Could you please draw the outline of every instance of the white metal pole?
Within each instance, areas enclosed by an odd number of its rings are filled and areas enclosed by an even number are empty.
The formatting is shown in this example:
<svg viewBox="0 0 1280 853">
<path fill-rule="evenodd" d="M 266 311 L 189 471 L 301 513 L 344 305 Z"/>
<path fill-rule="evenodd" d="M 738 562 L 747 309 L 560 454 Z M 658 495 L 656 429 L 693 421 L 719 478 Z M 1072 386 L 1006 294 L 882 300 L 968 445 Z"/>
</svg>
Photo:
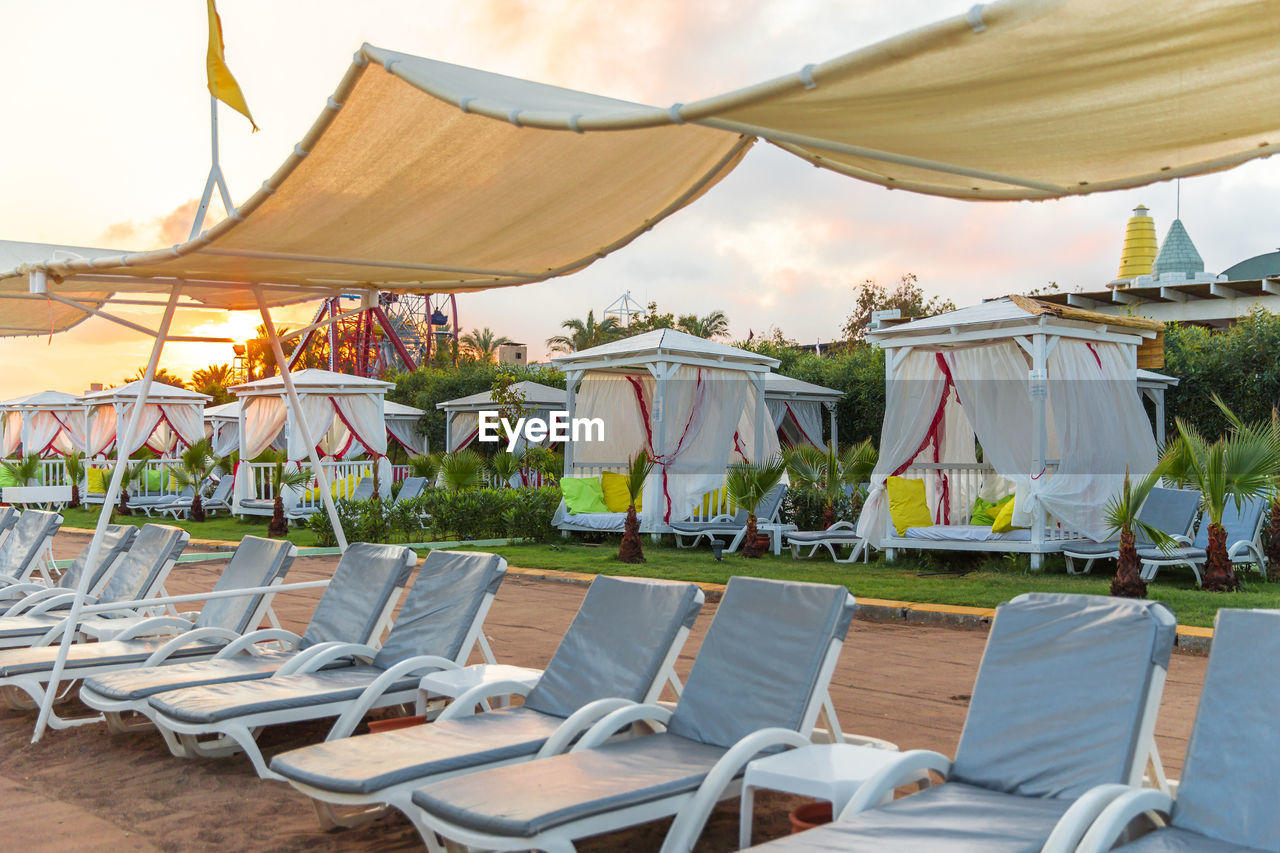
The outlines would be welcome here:
<svg viewBox="0 0 1280 853">
<path fill-rule="evenodd" d="M 86 558 L 86 570 L 80 576 L 50 677 L 42 702 L 32 739 L 33 744 L 39 741 L 47 724 L 79 619 L 92 572 L 88 569 L 96 564 L 104 535 L 119 493 L 124 467 L 128 460 L 127 448 L 134 440 L 179 299 L 181 288 L 176 285 L 170 294 L 137 395 L 136 401 L 123 434 L 119 433 L 119 419 L 117 419 L 117 463 L 113 471 Z"/>
<path fill-rule="evenodd" d="M 828 404 L 827 407 L 829 416 L 830 434 L 830 444 L 833 452 L 838 452 L 838 428 L 837 413 L 835 404 Z"/>
<path fill-rule="evenodd" d="M 255 285 L 253 288 L 259 307 L 261 317 L 278 366 L 281 372 L 281 377 L 301 435 L 307 446 L 309 458 L 317 477 L 317 485 L 336 537 L 341 552 L 345 553 L 347 546 L 345 534 L 338 516 L 331 492 L 329 480 L 316 451 L 315 442 L 312 438 L 309 425 L 301 406 L 276 329 L 260 287 Z"/>
</svg>

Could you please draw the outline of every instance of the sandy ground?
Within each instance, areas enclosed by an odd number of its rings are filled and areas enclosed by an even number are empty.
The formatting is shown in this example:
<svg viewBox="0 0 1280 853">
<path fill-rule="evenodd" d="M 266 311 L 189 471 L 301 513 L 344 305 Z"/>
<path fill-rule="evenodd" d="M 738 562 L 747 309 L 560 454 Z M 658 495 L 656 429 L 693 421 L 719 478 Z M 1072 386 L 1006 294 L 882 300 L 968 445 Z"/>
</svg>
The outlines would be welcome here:
<svg viewBox="0 0 1280 853">
<path fill-rule="evenodd" d="M 243 757 L 196 761 L 172 758 L 159 737 L 151 733 L 111 735 L 100 725 L 49 732 L 39 744 L 29 744 L 35 715 L 0 711 L 0 798 L 8 813 L 0 833 L 0 850 L 43 851 L 47 850 L 276 851 L 393 851 L 422 849 L 409 823 L 397 814 L 354 830 L 326 834 L 318 829 L 310 802 L 285 784 L 259 781 Z M 985 631 L 854 622 L 832 684 L 833 699 L 845 730 L 886 738 L 903 747 L 954 752 L 985 640 Z M 547 662 L 586 592 L 583 586 L 511 575 L 501 587 L 485 628 L 500 662 L 541 667 Z M 1175 777 L 1179 770 L 1204 673 L 1205 658 L 1174 654 L 1156 736 L 1167 770 Z M 657 850 L 665 822 L 591 839 L 579 846 L 584 850 Z M 787 832 L 786 812 L 800 800 L 766 792 L 757 798 L 756 841 Z M 735 850 L 738 809 L 734 802 L 717 809 L 697 849 Z M 272 728 L 261 737 L 267 754 L 322 740 L 327 726 L 315 724 Z M 217 563 L 178 566 L 168 586 L 173 594 L 209 589 Z M 275 609 L 286 628 L 305 626 L 318 592 L 277 596 Z M 290 581 L 326 578 L 337 558 L 307 558 L 295 562 Z M 685 676 L 716 607 L 709 603 L 703 610 L 677 667 Z M 75 555 L 87 537 L 61 533 L 55 549 L 59 558 Z"/>
</svg>

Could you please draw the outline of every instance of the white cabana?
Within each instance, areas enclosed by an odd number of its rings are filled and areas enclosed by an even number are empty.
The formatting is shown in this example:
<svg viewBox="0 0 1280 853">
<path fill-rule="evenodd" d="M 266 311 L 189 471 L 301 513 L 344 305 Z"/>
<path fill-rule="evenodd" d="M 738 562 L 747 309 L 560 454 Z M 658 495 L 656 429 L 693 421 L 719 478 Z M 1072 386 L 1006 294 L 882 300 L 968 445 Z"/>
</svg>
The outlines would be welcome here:
<svg viewBox="0 0 1280 853">
<path fill-rule="evenodd" d="M 824 410 L 829 418 L 830 446 L 838 447 L 838 433 L 836 415 L 836 405 L 843 396 L 843 392 L 776 373 L 768 373 L 765 378 L 764 392 L 766 404 L 780 442 L 787 446 L 807 444 L 823 447 L 822 419 Z"/>
<path fill-rule="evenodd" d="M 342 459 L 362 452 L 374 457 L 386 456 L 387 434 L 384 416 L 384 396 L 393 383 L 317 369 L 306 369 L 290 373 L 319 456 Z M 311 450 L 299 427 L 279 375 L 230 387 L 240 400 L 239 437 L 240 459 L 251 460 L 268 448 L 283 430 L 285 436 L 285 448 L 289 462 L 307 459 Z"/>
<path fill-rule="evenodd" d="M 446 412 L 446 451 L 451 452 L 465 448 L 479 437 L 478 416 L 481 411 L 494 411 L 498 408 L 493 399 L 492 392 L 486 391 L 435 404 L 437 409 Z M 565 390 L 526 380 L 512 384 L 512 391 L 523 398 L 526 417 L 549 419 L 553 411 L 566 411 L 567 395 Z M 525 441 L 522 436 L 517 443 L 517 450 L 523 449 Z M 543 447 L 551 444 L 549 438 L 542 442 Z"/>
<path fill-rule="evenodd" d="M 1139 476 L 1154 467 L 1157 456 L 1156 443 L 1136 389 L 1136 372 L 1140 362 L 1155 366 L 1161 358 L 1159 321 L 1108 316 L 1010 296 L 934 317 L 867 333 L 870 340 L 886 350 L 886 408 L 877 467 L 872 476 L 872 489 L 858 522 L 858 532 L 891 553 L 898 547 L 1026 552 L 1038 568 L 1042 554 L 1059 551 L 1070 538 L 1103 539 L 1107 532 L 1102 509 L 1121 484 L 1126 468 Z M 934 526 L 912 527 L 899 536 L 891 522 L 884 482 L 893 474 L 925 480 Z M 974 497 L 994 498 L 1011 490 L 1015 495 L 1013 525 L 1025 529 L 1000 534 L 968 524 Z M 982 447 L 982 462 L 976 460 L 976 443 Z"/>
<path fill-rule="evenodd" d="M 167 456 L 205 438 L 203 415 L 204 405 L 212 399 L 207 395 L 187 389 L 153 382 L 145 397 L 139 425 L 127 447 L 119 448 L 128 456 L 145 446 L 161 456 Z M 93 457 L 103 454 L 117 442 L 121 424 L 126 423 L 139 398 L 142 380 L 134 380 L 123 385 L 84 395 L 78 399 L 87 411 L 86 456 Z"/>
<path fill-rule="evenodd" d="M 86 431 L 86 409 L 78 396 L 56 391 L 44 391 L 0 403 L 0 414 L 2 429 L 0 436 L 0 458 L 8 457 L 21 449 L 21 455 L 37 454 L 42 457 L 55 454 L 64 455 L 74 452 L 85 453 Z"/>
<path fill-rule="evenodd" d="M 424 410 L 391 401 L 384 401 L 384 417 L 388 436 L 399 444 L 412 455 L 424 455 L 429 452 L 428 437 L 418 429 Z"/>
<path fill-rule="evenodd" d="M 1176 386 L 1181 382 L 1177 378 L 1153 371 L 1139 368 L 1136 375 L 1138 391 L 1144 398 L 1151 401 L 1153 407 L 1152 418 L 1157 445 L 1164 446 L 1166 439 L 1166 411 L 1165 396 L 1168 389 Z"/>
<path fill-rule="evenodd" d="M 241 402 L 237 400 L 232 402 L 204 408 L 205 433 L 211 444 L 212 452 L 215 457 L 221 458 L 238 449 L 239 445 L 239 426 Z"/>
<path fill-rule="evenodd" d="M 765 377 L 778 363 L 776 359 L 665 328 L 551 359 L 566 375 L 568 416 L 572 420 L 601 420 L 603 436 L 582 425 L 580 437 L 565 443 L 565 476 L 596 477 L 606 471 L 623 471 L 638 452 L 646 449 L 655 467 L 644 489 L 640 519 L 643 532 L 666 532 L 671 522 L 688 519 L 700 505 L 705 494 L 721 487 L 727 467 L 734 461 L 756 461 L 776 454 L 779 448 L 764 399 Z M 621 531 L 622 513 L 568 515 L 563 504 L 556 520 L 562 529 Z"/>
<path fill-rule="evenodd" d="M 206 408 L 204 414 L 206 434 L 212 443 L 214 456 L 223 456 L 239 448 L 239 427 L 242 401 L 238 400 L 225 404 Z M 384 400 L 384 417 L 389 437 L 395 440 L 413 454 L 426 454 L 426 436 L 418 433 L 417 424 L 423 414 L 422 410 L 413 407 Z M 362 452 L 362 446 L 349 440 L 350 433 L 340 422 L 330 428 L 330 433 L 337 433 L 331 438 L 328 432 L 321 443 L 335 445 L 340 448 L 346 446 L 349 452 Z M 283 449 L 286 429 L 282 427 L 272 445 Z"/>
</svg>

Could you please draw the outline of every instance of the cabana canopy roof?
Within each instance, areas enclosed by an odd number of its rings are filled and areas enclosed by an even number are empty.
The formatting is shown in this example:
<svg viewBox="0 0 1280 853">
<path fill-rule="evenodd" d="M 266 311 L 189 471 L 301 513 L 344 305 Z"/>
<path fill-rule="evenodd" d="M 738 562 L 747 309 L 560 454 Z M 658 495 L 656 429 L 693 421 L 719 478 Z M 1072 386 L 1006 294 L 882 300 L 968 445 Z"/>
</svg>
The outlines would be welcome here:
<svg viewBox="0 0 1280 853">
<path fill-rule="evenodd" d="M 695 364 L 703 366 L 752 371 L 766 371 L 777 367 L 779 363 L 776 359 L 671 329 L 659 329 L 553 358 L 551 363 L 562 370 L 605 369 L 612 367 L 635 367 L 643 363 L 664 361 Z"/>
<path fill-rule="evenodd" d="M 1280 138 L 1280 55 L 1280 0 L 1167 0 L 1155 15 L 1142 0 L 1004 0 L 756 86 L 668 108 L 651 107 L 470 69 L 364 45 L 321 116 L 278 171 L 224 221 L 180 246 L 144 253 L 13 243 L 0 256 L 0 293 L 25 297 L 30 304 L 3 313 L 0 334 L 43 334 L 68 328 L 86 316 L 68 297 L 96 311 L 113 292 L 167 292 L 177 282 L 198 303 L 231 309 L 256 307 L 247 283 L 261 285 L 268 304 L 286 304 L 355 289 L 448 292 L 512 286 L 570 273 L 617 249 L 700 196 L 733 169 L 757 136 L 815 164 L 883 186 L 969 199 L 1039 199 L 1128 187 L 1221 169 L 1273 153 Z"/>
<path fill-rule="evenodd" d="M 777 399 L 824 402 L 838 400 L 844 396 L 843 392 L 780 374 L 770 373 L 765 376 L 764 391 L 766 400 Z"/>
<path fill-rule="evenodd" d="M 206 421 L 213 420 L 223 420 L 238 421 L 241 405 L 238 400 L 227 403 L 205 408 L 203 416 Z"/>
<path fill-rule="evenodd" d="M 48 390 L 16 398 L 0 403 L 0 411 L 18 410 L 33 411 L 59 411 L 77 409 L 82 406 L 79 396 L 63 392 Z"/>
<path fill-rule="evenodd" d="M 291 372 L 293 383 L 300 394 L 317 393 L 334 395 L 351 394 L 364 394 L 381 389 L 379 393 L 384 394 L 386 390 L 394 387 L 394 383 L 319 369 L 310 368 Z M 241 398 L 252 396 L 282 396 L 285 392 L 284 384 L 279 374 L 266 378 L 232 386 L 228 389 Z"/>
<path fill-rule="evenodd" d="M 191 390 L 153 381 L 146 398 L 147 405 L 161 405 L 169 403 L 182 403 L 209 402 L 213 397 Z M 81 402 L 91 406 L 119 403 L 130 404 L 137 400 L 143 380 L 135 380 L 119 386 L 86 394 L 79 398 Z"/>
<path fill-rule="evenodd" d="M 565 390 L 526 380 L 512 384 L 512 390 L 523 395 L 527 406 L 538 409 L 564 408 L 567 398 Z M 461 412 L 492 409 L 494 405 L 492 391 L 485 391 L 435 404 L 438 410 Z"/>
<path fill-rule="evenodd" d="M 383 406 L 385 418 L 417 418 L 425 414 L 424 410 L 391 401 L 384 400 Z"/>
</svg>

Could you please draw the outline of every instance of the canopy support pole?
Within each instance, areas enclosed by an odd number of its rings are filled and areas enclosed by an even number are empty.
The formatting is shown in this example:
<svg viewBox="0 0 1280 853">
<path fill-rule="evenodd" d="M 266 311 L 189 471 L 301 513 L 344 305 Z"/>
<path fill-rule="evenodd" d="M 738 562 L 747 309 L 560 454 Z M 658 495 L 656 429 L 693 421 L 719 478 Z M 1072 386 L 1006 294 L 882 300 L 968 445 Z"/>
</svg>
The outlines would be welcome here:
<svg viewBox="0 0 1280 853">
<path fill-rule="evenodd" d="M 40 740 L 49 720 L 61 677 L 80 617 L 89 583 L 101 549 L 102 541 L 120 491 L 120 486 L 128 456 L 126 450 L 132 443 L 142 420 L 142 416 L 181 292 L 180 286 L 174 286 L 164 312 L 138 392 L 136 400 L 123 435 L 118 432 L 116 441 L 117 461 L 108 486 L 86 557 L 86 570 L 81 574 L 58 647 L 58 651 L 43 698 L 31 743 L 36 743 Z"/>
<path fill-rule="evenodd" d="M 1041 331 L 1032 336 L 1032 355 L 1031 386 L 1033 425 L 1033 443 L 1032 474 L 1033 480 L 1048 476 L 1047 407 L 1049 393 L 1047 364 L 1048 350 L 1047 336 Z M 1033 508 L 1031 538 L 1033 545 L 1031 557 L 1031 569 L 1036 572 L 1042 568 L 1044 539 L 1047 516 L 1042 502 L 1037 500 Z"/>
<path fill-rule="evenodd" d="M 827 408 L 829 417 L 830 445 L 832 452 L 838 452 L 838 425 L 836 407 L 834 403 L 824 403 L 825 407 Z"/>
<path fill-rule="evenodd" d="M 219 162 L 218 125 L 217 99 L 210 94 L 211 136 L 211 165 L 188 239 L 193 241 L 200 232 L 203 225 L 214 186 L 218 188 L 225 210 L 229 215 L 234 211 L 231 199 Z"/>
<path fill-rule="evenodd" d="M 317 487 L 334 531 L 340 552 L 345 553 L 348 545 L 334 502 L 328 477 L 319 458 L 310 428 L 300 402 L 276 328 L 260 286 L 254 286 L 253 289 L 267 335 L 277 364 L 281 371 L 281 377 L 300 433 L 307 446 L 309 459 L 317 478 Z"/>
</svg>

